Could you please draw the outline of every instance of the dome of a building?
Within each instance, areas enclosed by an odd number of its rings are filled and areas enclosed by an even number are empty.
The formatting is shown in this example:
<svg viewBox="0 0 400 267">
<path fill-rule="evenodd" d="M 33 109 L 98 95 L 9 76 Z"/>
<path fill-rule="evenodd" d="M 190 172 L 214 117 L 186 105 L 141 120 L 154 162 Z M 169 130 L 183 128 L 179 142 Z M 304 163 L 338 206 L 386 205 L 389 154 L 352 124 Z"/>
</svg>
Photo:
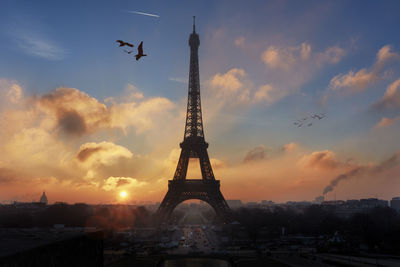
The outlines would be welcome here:
<svg viewBox="0 0 400 267">
<path fill-rule="evenodd" d="M 47 205 L 48 204 L 48 200 L 46 194 L 45 196 L 45 192 L 44 191 L 40 199 L 40 203 L 45 203 Z"/>
</svg>

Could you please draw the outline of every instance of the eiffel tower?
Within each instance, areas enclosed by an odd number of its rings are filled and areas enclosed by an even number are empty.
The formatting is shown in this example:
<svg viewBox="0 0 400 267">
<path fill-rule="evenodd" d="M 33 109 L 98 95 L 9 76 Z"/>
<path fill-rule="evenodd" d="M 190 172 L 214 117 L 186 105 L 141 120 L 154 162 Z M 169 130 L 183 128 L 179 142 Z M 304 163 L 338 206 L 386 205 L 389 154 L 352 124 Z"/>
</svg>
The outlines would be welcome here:
<svg viewBox="0 0 400 267">
<path fill-rule="evenodd" d="M 190 63 L 187 110 L 186 122 L 183 142 L 180 143 L 181 153 L 173 179 L 168 181 L 168 190 L 157 212 L 159 220 L 164 220 L 168 219 L 174 208 L 180 203 L 186 200 L 193 199 L 198 199 L 207 202 L 215 211 L 218 217 L 223 221 L 229 221 L 230 215 L 230 209 L 225 200 L 220 190 L 220 181 L 215 179 L 207 151 L 208 144 L 205 140 L 203 126 L 201 106 L 198 55 L 198 48 L 200 44 L 199 36 L 195 31 L 195 17 L 193 17 L 193 32 L 190 36 L 189 41 L 190 51 Z M 190 158 L 199 158 L 202 179 L 186 179 L 187 171 Z"/>
</svg>

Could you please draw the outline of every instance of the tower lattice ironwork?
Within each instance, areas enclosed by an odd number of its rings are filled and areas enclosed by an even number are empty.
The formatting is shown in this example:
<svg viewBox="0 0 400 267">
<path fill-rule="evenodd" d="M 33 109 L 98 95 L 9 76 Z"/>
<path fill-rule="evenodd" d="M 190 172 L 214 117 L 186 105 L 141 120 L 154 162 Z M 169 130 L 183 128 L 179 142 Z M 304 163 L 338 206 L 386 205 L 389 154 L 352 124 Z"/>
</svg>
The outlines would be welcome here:
<svg viewBox="0 0 400 267">
<path fill-rule="evenodd" d="M 190 54 L 190 63 L 188 93 L 188 98 L 186 122 L 183 142 L 180 143 L 181 153 L 173 179 L 168 181 L 168 191 L 163 200 L 157 212 L 160 219 L 167 219 L 177 205 L 185 200 L 194 199 L 199 199 L 204 201 L 213 207 L 218 217 L 225 221 L 229 220 L 230 210 L 220 190 L 220 181 L 215 179 L 207 151 L 208 144 L 205 140 L 202 117 L 200 91 L 199 65 L 198 58 L 198 50 L 200 43 L 199 35 L 195 32 L 195 21 L 193 21 L 193 31 L 189 38 Z M 199 158 L 202 179 L 186 179 L 189 161 L 190 158 Z"/>
</svg>

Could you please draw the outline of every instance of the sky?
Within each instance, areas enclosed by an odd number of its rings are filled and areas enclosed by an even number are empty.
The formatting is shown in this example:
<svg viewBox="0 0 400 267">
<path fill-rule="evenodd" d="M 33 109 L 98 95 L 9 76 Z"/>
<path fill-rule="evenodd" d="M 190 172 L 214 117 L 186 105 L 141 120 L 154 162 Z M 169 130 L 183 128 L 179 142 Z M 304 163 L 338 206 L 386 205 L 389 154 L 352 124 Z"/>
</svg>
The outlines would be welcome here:
<svg viewBox="0 0 400 267">
<path fill-rule="evenodd" d="M 0 203 L 38 200 L 44 190 L 50 202 L 125 203 L 160 202 L 167 191 L 167 181 L 173 177 L 180 151 L 179 144 L 183 139 L 186 108 L 190 50 L 188 40 L 192 27 L 192 16 L 196 15 L 196 31 L 200 37 L 199 57 L 203 119 L 208 151 L 216 178 L 221 181 L 221 190 L 226 199 L 241 199 L 245 201 L 271 200 L 277 202 L 311 200 L 322 195 L 327 199 L 355 199 L 373 197 L 389 199 L 400 195 L 400 37 L 398 33 L 400 3 L 395 1 L 103 1 L 13 1 L 0 1 L 0 192 Z M 134 51 L 142 40 L 146 56 L 136 61 L 132 54 L 125 53 L 115 40 L 122 40 L 134 44 Z M 200 178 L 199 164 L 194 159 L 189 166 L 188 178 Z M 119 197 L 122 190 L 127 192 L 127 198 Z M 133 12 L 143 12 L 158 16 L 147 16 Z M 321 119 L 311 117 L 316 114 L 326 116 Z M 302 127 L 295 124 L 304 119 Z"/>
</svg>

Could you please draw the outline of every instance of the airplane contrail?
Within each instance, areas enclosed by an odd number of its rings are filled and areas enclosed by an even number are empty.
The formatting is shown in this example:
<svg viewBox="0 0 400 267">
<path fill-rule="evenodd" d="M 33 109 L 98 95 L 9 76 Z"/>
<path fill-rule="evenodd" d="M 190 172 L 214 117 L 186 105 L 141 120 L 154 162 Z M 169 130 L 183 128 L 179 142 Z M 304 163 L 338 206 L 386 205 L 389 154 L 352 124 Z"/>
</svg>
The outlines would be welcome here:
<svg viewBox="0 0 400 267">
<path fill-rule="evenodd" d="M 126 12 L 137 14 L 148 16 L 155 17 L 160 17 L 159 15 L 147 13 L 135 11 L 128 11 Z"/>
</svg>

